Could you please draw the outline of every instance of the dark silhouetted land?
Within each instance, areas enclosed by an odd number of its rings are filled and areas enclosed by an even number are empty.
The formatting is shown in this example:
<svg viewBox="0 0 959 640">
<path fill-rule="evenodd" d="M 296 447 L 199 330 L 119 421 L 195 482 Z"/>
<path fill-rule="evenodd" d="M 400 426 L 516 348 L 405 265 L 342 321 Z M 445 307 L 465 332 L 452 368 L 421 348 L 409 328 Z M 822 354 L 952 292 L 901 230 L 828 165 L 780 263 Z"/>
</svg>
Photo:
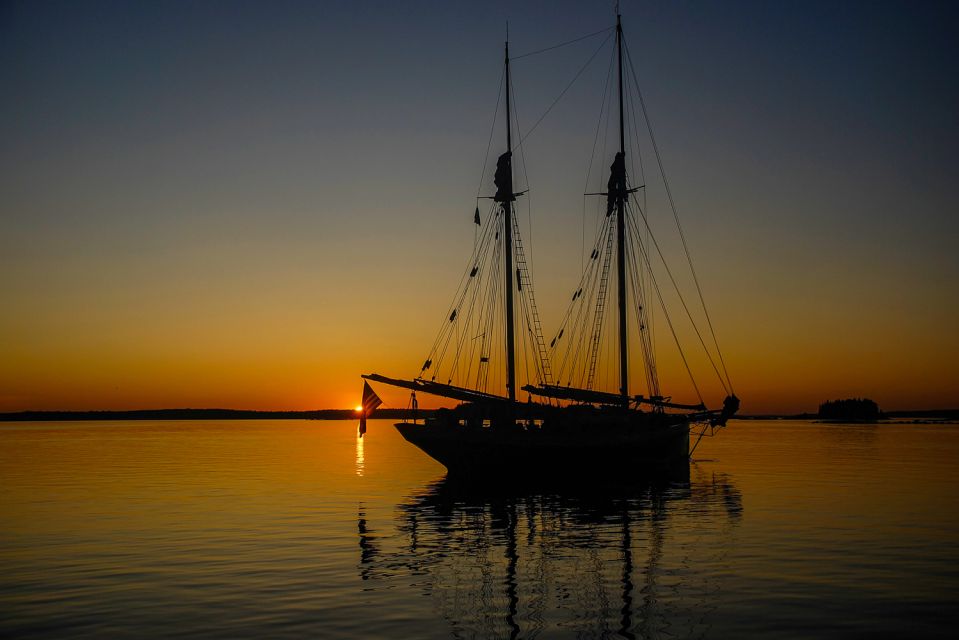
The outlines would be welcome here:
<svg viewBox="0 0 959 640">
<path fill-rule="evenodd" d="M 883 417 L 878 405 L 875 401 L 867 398 L 850 398 L 823 402 L 819 407 L 818 416 L 822 420 L 843 421 L 877 421 Z"/>
</svg>

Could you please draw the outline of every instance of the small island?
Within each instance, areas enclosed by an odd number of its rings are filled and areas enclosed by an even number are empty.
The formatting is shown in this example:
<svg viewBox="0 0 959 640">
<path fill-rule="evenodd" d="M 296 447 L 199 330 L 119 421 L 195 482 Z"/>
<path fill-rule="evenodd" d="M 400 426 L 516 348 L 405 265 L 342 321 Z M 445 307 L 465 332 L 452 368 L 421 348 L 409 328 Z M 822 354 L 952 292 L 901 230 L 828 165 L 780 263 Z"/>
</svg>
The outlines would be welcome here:
<svg viewBox="0 0 959 640">
<path fill-rule="evenodd" d="M 827 401 L 819 405 L 818 419 L 834 422 L 875 422 L 884 417 L 876 402 L 867 398 L 853 398 L 847 399 Z"/>
</svg>

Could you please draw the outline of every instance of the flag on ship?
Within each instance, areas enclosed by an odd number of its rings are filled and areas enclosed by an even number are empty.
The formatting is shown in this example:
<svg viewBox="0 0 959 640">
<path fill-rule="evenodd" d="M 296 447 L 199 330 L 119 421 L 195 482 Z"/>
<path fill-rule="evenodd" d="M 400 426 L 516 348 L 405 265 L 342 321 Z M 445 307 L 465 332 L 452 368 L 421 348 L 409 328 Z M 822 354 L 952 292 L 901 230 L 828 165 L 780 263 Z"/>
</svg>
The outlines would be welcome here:
<svg viewBox="0 0 959 640">
<path fill-rule="evenodd" d="M 377 395 L 367 382 L 364 382 L 364 386 L 362 396 L 362 410 L 359 429 L 359 437 L 362 437 L 366 431 L 366 418 L 378 407 L 382 404 L 382 400 Z"/>
<path fill-rule="evenodd" d="M 363 414 L 368 416 L 371 412 L 382 404 L 382 400 L 377 395 L 367 382 L 364 382 L 364 387 L 362 397 Z"/>
</svg>

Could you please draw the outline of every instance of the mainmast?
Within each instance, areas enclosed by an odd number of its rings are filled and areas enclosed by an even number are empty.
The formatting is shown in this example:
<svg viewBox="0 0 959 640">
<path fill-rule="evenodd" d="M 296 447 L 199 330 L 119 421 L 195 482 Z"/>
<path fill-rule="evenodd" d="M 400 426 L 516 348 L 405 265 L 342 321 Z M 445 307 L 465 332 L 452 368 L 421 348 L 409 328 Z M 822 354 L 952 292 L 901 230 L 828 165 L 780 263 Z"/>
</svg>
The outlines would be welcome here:
<svg viewBox="0 0 959 640">
<path fill-rule="evenodd" d="M 511 156 L 512 152 L 510 94 L 511 85 L 508 40 L 508 35 L 505 44 L 505 75 L 506 89 L 505 93 L 507 132 L 507 151 L 506 155 L 509 165 L 509 189 L 505 199 L 502 203 L 504 218 L 505 294 L 507 369 L 507 391 L 510 402 L 516 400 L 515 370 L 513 298 L 513 249 L 512 226 L 512 203 L 515 198 L 512 188 L 512 171 Z"/>
<path fill-rule="evenodd" d="M 625 201 L 627 194 L 625 179 L 625 165 L 622 166 L 623 176 L 621 187 L 616 194 L 617 222 L 617 264 L 620 368 L 620 396 L 625 407 L 629 405 L 627 322 L 625 232 Z M 623 92 L 622 31 L 620 15 L 617 13 L 616 39 L 617 39 L 619 103 L 619 140 L 620 144 L 619 157 L 625 163 Z"/>
</svg>

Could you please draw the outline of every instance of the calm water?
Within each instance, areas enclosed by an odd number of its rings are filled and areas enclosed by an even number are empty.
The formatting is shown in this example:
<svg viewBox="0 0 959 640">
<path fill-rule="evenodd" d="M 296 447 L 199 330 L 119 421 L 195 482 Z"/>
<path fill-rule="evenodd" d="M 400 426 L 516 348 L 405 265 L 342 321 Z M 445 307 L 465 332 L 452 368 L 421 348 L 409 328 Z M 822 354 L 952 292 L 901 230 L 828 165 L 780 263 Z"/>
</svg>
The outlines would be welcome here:
<svg viewBox="0 0 959 640">
<path fill-rule="evenodd" d="M 804 422 L 738 422 L 698 448 L 688 483 L 483 492 L 446 484 L 442 468 L 402 441 L 386 421 L 372 421 L 366 438 L 357 441 L 355 424 L 342 422 L 235 421 L 0 424 L 0 634 L 33 637 L 199 636 L 430 637 L 480 638 L 731 637 L 947 636 L 959 619 L 959 425 L 822 425 Z"/>
</svg>

